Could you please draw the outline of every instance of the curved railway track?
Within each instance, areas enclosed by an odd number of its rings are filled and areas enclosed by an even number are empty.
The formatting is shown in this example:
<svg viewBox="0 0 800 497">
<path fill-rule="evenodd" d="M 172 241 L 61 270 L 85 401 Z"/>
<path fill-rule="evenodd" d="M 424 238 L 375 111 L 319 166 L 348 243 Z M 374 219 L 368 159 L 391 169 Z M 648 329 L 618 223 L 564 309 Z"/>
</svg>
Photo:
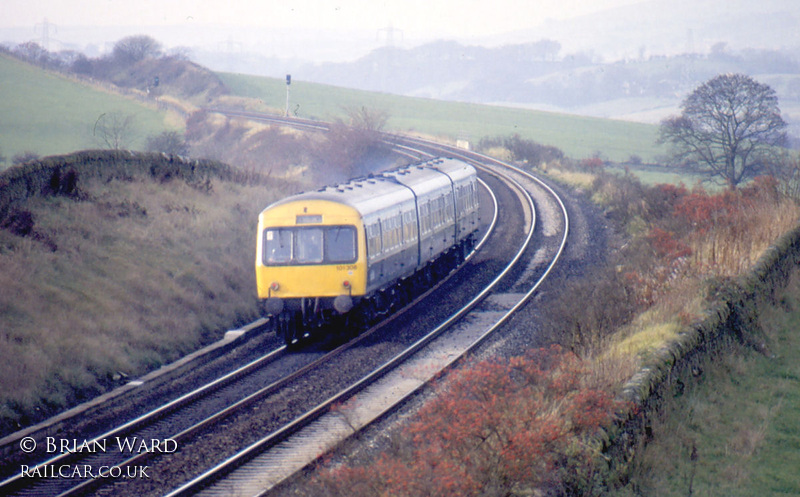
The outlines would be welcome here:
<svg viewBox="0 0 800 497">
<path fill-rule="evenodd" d="M 39 463 L 47 467 L 87 465 L 152 468 L 146 478 L 75 479 L 59 478 L 24 478 L 18 474 L 0 483 L 0 493 L 12 495 L 76 495 L 92 493 L 123 495 L 162 495 L 182 481 L 188 482 L 170 495 L 190 495 L 217 482 L 217 489 L 227 496 L 253 485 L 251 474 L 271 474 L 271 481 L 257 481 L 255 493 L 278 483 L 319 454 L 319 450 L 300 449 L 303 455 L 293 465 L 275 464 L 290 459 L 280 455 L 299 438 L 308 444 L 307 432 L 314 422 L 325 424 L 332 405 L 347 403 L 357 391 L 363 399 L 370 388 L 384 396 L 377 380 L 392 382 L 401 365 L 413 360 L 425 362 L 432 348 L 444 346 L 449 358 L 427 366 L 431 372 L 447 367 L 503 324 L 518 309 L 525 304 L 551 270 L 565 245 L 569 222 L 562 204 L 563 220 L 549 222 L 561 225 L 561 242 L 552 244 L 546 263 L 525 261 L 534 232 L 535 205 L 526 190 L 540 188 L 539 196 L 556 194 L 533 178 L 490 159 L 450 148 L 446 151 L 482 166 L 484 180 L 501 189 L 500 175 L 518 191 L 504 193 L 499 210 L 509 214 L 521 205 L 527 214 L 492 236 L 487 243 L 496 244 L 468 259 L 463 268 L 397 314 L 354 341 L 330 351 L 323 345 L 287 355 L 283 347 L 140 417 L 95 437 L 90 443 L 120 439 L 174 441 L 175 451 L 133 451 L 125 457 L 109 458 L 111 450 L 61 455 Z M 368 402 L 373 412 L 357 423 L 348 420 L 342 436 L 348 436 L 371 420 L 392 409 L 426 382 L 421 379 L 375 413 L 376 402 Z M 408 138 L 388 137 L 390 141 L 410 154 L 442 154 L 441 146 Z M 510 250 L 509 240 L 523 232 L 524 241 L 515 252 Z M 326 124 L 292 121 L 292 125 L 326 130 Z M 461 324 L 466 315 L 478 323 L 468 332 Z"/>
<path fill-rule="evenodd" d="M 392 409 L 426 383 L 421 382 L 399 393 L 396 384 L 398 380 L 387 380 L 385 385 L 374 388 L 376 392 L 364 395 L 364 384 L 373 385 L 378 377 L 391 376 L 387 372 L 404 362 L 468 313 L 491 292 L 524 253 L 531 236 L 525 246 L 501 275 L 470 303 L 431 333 L 430 338 L 425 338 L 360 382 L 334 396 L 278 433 L 271 434 L 173 492 L 169 496 L 192 495 L 203 489 L 200 495 L 258 495 L 289 477 L 294 472 L 313 461 L 327 449 Z M 553 268 L 566 244 L 569 224 L 566 208 L 554 191 L 523 171 L 514 168 L 515 173 L 537 184 L 556 200 L 563 215 L 563 229 L 555 256 L 524 294 L 511 296 L 511 304 L 508 298 L 500 298 L 509 307 L 493 318 L 484 331 L 470 337 L 467 345 L 460 348 L 453 359 L 438 361 L 434 370 L 440 371 L 455 362 L 497 329 L 512 315 L 528 301 Z M 361 412 L 352 412 L 345 421 L 333 419 L 343 417 L 341 413 L 323 415 L 334 404 L 351 398 L 359 392 Z M 295 441 L 286 441 L 287 435 L 302 431 Z M 386 403 L 387 391 L 393 391 L 395 399 Z M 209 489 L 205 487 L 224 476 L 224 480 Z M 456 153 L 463 158 L 474 158 L 474 154 Z M 401 371 L 394 376 L 404 376 Z M 350 416 L 359 421 L 349 420 Z M 464 334 L 463 328 L 458 333 Z"/>
</svg>

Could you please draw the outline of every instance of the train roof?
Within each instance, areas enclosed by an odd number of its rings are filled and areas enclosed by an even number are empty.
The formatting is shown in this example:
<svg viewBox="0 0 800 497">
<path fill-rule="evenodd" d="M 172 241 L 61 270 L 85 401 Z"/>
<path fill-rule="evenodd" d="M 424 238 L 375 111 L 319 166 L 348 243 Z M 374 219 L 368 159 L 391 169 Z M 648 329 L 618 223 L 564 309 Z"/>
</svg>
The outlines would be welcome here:
<svg viewBox="0 0 800 497">
<path fill-rule="evenodd" d="M 399 204 L 406 200 L 413 199 L 414 195 L 409 188 L 413 189 L 418 194 L 424 194 L 431 190 L 449 185 L 450 181 L 445 175 L 449 176 L 455 180 L 474 172 L 472 166 L 454 159 L 435 159 L 428 161 L 365 177 L 358 178 L 333 186 L 327 186 L 315 191 L 305 192 L 282 199 L 270 205 L 267 209 L 292 202 L 307 200 L 324 200 L 351 206 L 363 214 L 372 212 L 387 204 Z"/>
</svg>

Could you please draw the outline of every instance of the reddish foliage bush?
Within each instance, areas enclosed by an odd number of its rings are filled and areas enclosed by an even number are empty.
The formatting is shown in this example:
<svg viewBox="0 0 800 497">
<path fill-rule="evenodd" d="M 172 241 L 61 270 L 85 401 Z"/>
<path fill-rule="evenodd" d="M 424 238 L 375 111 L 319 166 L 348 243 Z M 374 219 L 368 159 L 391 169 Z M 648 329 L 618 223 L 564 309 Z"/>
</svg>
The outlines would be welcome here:
<svg viewBox="0 0 800 497">
<path fill-rule="evenodd" d="M 691 193 L 682 197 L 676 204 L 674 210 L 675 215 L 700 232 L 704 232 L 713 226 L 734 225 L 741 219 L 743 214 L 752 209 L 759 204 L 773 205 L 778 203 L 780 199 L 779 185 L 776 179 L 770 176 L 757 177 L 753 182 L 738 190 L 729 190 L 716 194 L 710 194 L 701 188 L 695 188 Z"/>
<path fill-rule="evenodd" d="M 585 169 L 591 172 L 595 172 L 603 169 L 605 163 L 601 158 L 597 157 L 592 157 L 581 160 L 580 165 Z"/>
<path fill-rule="evenodd" d="M 598 428 L 610 423 L 616 411 L 622 407 L 609 393 L 587 386 L 585 381 L 587 369 L 578 357 L 556 347 L 534 351 L 506 362 L 484 361 L 454 373 L 439 396 L 425 405 L 404 432 L 411 445 L 395 456 L 384 454 L 368 467 L 341 467 L 323 474 L 317 483 L 329 495 L 352 495 L 356 494 L 401 496 L 504 495 L 516 489 L 563 485 L 559 479 L 575 472 L 563 469 L 574 462 L 582 466 L 597 456 L 597 448 L 589 441 Z"/>
<path fill-rule="evenodd" d="M 691 254 L 691 249 L 684 243 L 677 239 L 674 233 L 655 226 L 651 231 L 648 237 L 650 243 L 658 257 L 668 263 L 670 263 L 679 258 L 687 256 Z"/>
<path fill-rule="evenodd" d="M 660 184 L 653 187 L 649 188 L 645 196 L 645 200 L 647 204 L 648 220 L 653 221 L 660 220 L 672 215 L 676 205 L 689 193 L 687 189 L 684 185 Z"/>
<path fill-rule="evenodd" d="M 674 213 L 688 225 L 693 227 L 703 233 L 717 222 L 727 222 L 738 210 L 736 205 L 731 202 L 731 197 L 736 194 L 729 192 L 717 195 L 709 195 L 704 189 L 695 189 L 690 194 L 683 197 L 675 206 Z"/>
</svg>

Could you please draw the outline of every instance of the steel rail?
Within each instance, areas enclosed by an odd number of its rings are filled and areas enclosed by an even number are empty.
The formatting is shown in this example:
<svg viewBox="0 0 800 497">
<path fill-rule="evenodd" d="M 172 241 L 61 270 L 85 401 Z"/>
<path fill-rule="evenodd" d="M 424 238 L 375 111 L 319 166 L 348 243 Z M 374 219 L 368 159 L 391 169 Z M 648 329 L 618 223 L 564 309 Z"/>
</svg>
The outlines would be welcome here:
<svg viewBox="0 0 800 497">
<path fill-rule="evenodd" d="M 275 361 L 286 354 L 286 346 L 284 345 L 226 374 L 159 407 L 133 419 L 85 442 L 91 447 L 102 441 L 114 437 L 122 437 L 159 420 L 198 400 L 207 396 L 258 370 Z M 48 466 L 63 464 L 76 458 L 80 454 L 65 452 L 46 460 L 36 463 L 35 466 Z M 15 490 L 23 476 L 18 473 L 0 483 L 0 494 L 4 494 L 10 490 Z"/>
</svg>

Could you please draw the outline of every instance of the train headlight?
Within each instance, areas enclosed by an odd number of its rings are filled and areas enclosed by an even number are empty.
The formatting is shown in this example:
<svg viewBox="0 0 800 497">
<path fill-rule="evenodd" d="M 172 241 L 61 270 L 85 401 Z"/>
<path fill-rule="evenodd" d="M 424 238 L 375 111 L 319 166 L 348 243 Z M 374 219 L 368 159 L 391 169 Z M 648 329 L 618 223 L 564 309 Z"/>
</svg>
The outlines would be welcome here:
<svg viewBox="0 0 800 497">
<path fill-rule="evenodd" d="M 350 288 L 351 284 L 349 280 L 344 280 L 343 285 L 344 288 Z"/>
<path fill-rule="evenodd" d="M 273 291 L 278 291 L 280 287 L 279 283 L 277 282 L 272 282 L 270 286 L 270 289 Z"/>
</svg>

